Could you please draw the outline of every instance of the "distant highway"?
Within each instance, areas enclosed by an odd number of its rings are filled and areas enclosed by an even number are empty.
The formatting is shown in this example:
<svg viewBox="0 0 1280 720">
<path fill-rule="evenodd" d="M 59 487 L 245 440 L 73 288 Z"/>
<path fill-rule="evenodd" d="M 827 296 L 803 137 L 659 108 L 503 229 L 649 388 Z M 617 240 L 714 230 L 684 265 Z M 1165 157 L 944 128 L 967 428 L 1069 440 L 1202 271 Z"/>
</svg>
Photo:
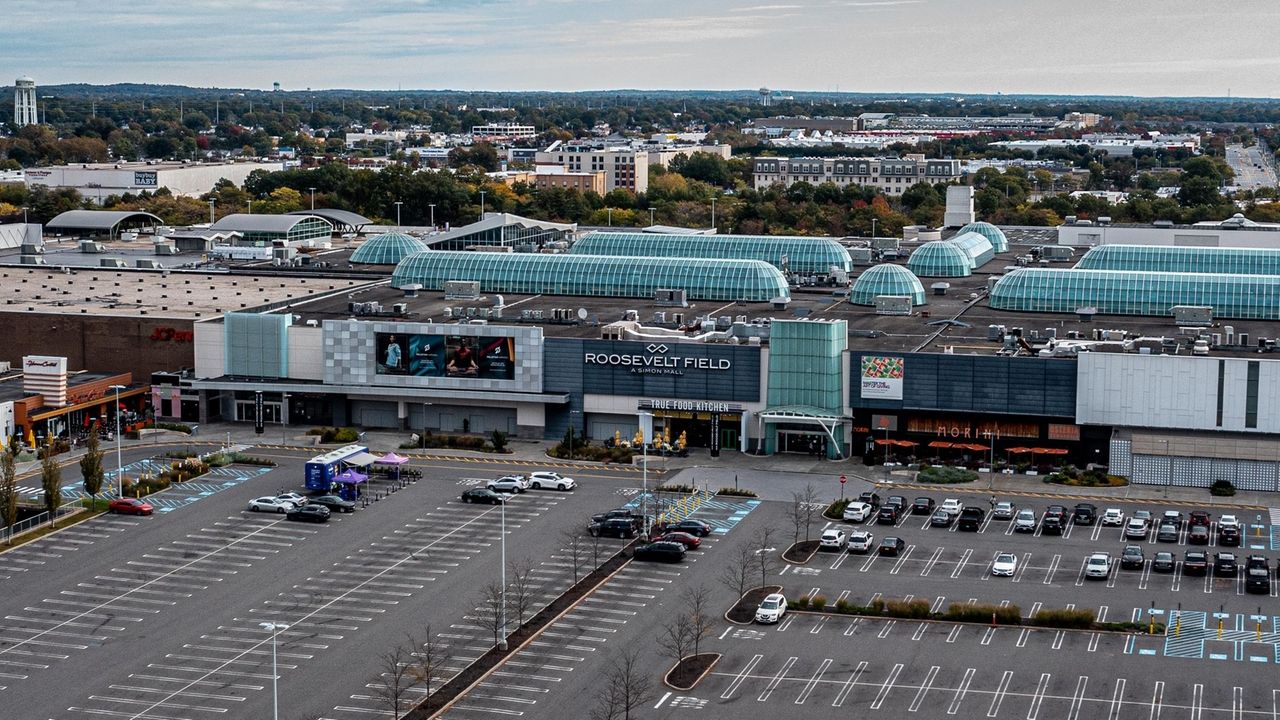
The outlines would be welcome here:
<svg viewBox="0 0 1280 720">
<path fill-rule="evenodd" d="M 1226 159 L 1235 174 L 1234 184 L 1241 189 L 1252 190 L 1263 187 L 1273 187 L 1280 185 L 1273 165 L 1258 146 L 1245 147 L 1238 144 L 1232 144 L 1226 146 Z"/>
</svg>

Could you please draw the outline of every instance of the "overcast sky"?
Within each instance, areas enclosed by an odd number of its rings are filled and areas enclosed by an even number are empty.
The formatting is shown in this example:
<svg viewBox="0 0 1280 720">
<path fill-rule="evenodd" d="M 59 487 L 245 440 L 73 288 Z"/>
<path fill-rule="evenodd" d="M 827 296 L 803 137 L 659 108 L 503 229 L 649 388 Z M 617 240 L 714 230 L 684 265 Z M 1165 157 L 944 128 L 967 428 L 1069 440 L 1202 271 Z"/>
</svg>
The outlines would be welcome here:
<svg viewBox="0 0 1280 720">
<path fill-rule="evenodd" d="M 777 88 L 818 91 L 1019 93 L 1280 96 L 1280 0 L 756 0 L 217 0 L 179 0 L 169 3 L 116 0 L 3 0 L 0 4 L 0 72 L 34 77 L 39 84 L 139 82 L 266 89 L 276 80 L 287 90 L 311 88 L 528 90 Z"/>
</svg>

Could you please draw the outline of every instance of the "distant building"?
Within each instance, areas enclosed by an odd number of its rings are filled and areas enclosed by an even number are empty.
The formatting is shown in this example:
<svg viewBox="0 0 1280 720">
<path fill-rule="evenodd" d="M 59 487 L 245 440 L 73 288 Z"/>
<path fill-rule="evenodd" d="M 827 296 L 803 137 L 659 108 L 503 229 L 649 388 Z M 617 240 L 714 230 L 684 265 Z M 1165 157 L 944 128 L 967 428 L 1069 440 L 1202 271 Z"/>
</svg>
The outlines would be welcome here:
<svg viewBox="0 0 1280 720">
<path fill-rule="evenodd" d="M 562 167 L 556 166 L 539 166 L 534 177 L 534 184 L 536 188 L 561 188 L 577 190 L 581 192 L 592 191 L 601 195 L 606 193 L 606 173 L 602 171 L 571 172 Z"/>
<path fill-rule="evenodd" d="M 36 89 L 35 80 L 29 77 L 24 76 L 16 79 L 15 85 L 14 108 L 14 124 L 19 127 L 38 123 Z"/>
<path fill-rule="evenodd" d="M 537 134 L 535 127 L 531 125 L 525 125 L 510 123 L 489 123 L 484 125 L 472 126 L 471 134 L 476 141 L 508 141 L 534 138 Z"/>
<path fill-rule="evenodd" d="M 40 186 L 75 189 L 87 199 L 101 205 L 107 197 L 166 188 L 174 195 L 194 197 L 209 192 L 220 179 L 226 179 L 240 187 L 254 170 L 280 171 L 285 166 L 279 162 L 200 163 L 150 161 L 145 162 L 98 163 L 40 167 L 27 169 L 24 176 L 27 187 Z"/>
<path fill-rule="evenodd" d="M 1051 138 L 992 142 L 990 146 L 1029 151 L 1034 153 L 1047 148 L 1069 148 L 1083 145 L 1095 150 L 1114 156 L 1125 157 L 1132 156 L 1134 151 L 1138 149 L 1154 150 L 1158 149 L 1171 150 L 1184 149 L 1192 153 L 1200 153 L 1200 136 L 1193 134 L 1170 134 L 1152 133 L 1144 135 L 1132 134 L 1111 134 L 1089 133 L 1077 138 Z"/>
<path fill-rule="evenodd" d="M 796 158 L 766 157 L 755 158 L 753 176 L 755 189 L 763 189 L 775 183 L 790 185 L 797 182 L 807 182 L 815 185 L 830 182 L 840 186 L 855 185 L 877 187 L 888 195 L 899 195 L 916 182 L 943 183 L 960 179 L 960 160 L 926 159 L 923 155 L 911 154 L 900 158 L 862 158 L 842 157 L 830 158 L 800 157 Z"/>
<path fill-rule="evenodd" d="M 605 192 L 621 188 L 638 193 L 647 191 L 649 152 L 628 147 L 600 147 L 585 145 L 563 145 L 554 142 L 547 150 L 538 152 L 535 158 L 536 164 L 564 167 L 567 172 L 605 172 Z"/>
</svg>

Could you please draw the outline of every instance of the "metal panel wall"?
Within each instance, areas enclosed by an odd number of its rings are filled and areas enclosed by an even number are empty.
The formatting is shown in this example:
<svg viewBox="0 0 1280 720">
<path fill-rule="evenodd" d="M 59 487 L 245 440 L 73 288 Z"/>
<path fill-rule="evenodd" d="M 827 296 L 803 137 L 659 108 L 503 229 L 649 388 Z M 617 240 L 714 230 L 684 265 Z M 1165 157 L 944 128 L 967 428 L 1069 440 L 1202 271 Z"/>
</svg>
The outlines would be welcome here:
<svg viewBox="0 0 1280 720">
<path fill-rule="evenodd" d="M 934 410 L 1074 417 L 1076 406 L 1076 366 L 1074 360 L 923 353 L 897 353 L 905 359 L 903 401 L 860 398 L 860 384 L 855 382 L 850 383 L 850 405 L 855 408 Z M 863 356 L 884 353 L 855 351 L 850 353 L 850 372 L 857 377 Z"/>
</svg>

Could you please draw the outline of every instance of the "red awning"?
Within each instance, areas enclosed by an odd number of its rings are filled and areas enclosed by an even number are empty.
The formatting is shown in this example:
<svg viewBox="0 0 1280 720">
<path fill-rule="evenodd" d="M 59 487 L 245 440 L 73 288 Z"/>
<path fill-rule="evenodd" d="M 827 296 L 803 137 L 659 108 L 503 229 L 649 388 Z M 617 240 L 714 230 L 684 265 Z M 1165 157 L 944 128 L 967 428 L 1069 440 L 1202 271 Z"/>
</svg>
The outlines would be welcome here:
<svg viewBox="0 0 1280 720">
<path fill-rule="evenodd" d="M 1066 455 L 1069 451 L 1065 449 L 1053 448 L 1033 448 L 1032 451 L 1034 454 L 1055 455 Z"/>
<path fill-rule="evenodd" d="M 1006 452 L 1014 454 L 1021 454 L 1034 452 L 1034 448 L 1019 447 L 1014 448 L 1008 448 Z"/>
<path fill-rule="evenodd" d="M 965 446 L 945 441 L 933 441 L 928 444 L 928 447 L 935 448 L 944 448 L 965 447 Z"/>
</svg>

